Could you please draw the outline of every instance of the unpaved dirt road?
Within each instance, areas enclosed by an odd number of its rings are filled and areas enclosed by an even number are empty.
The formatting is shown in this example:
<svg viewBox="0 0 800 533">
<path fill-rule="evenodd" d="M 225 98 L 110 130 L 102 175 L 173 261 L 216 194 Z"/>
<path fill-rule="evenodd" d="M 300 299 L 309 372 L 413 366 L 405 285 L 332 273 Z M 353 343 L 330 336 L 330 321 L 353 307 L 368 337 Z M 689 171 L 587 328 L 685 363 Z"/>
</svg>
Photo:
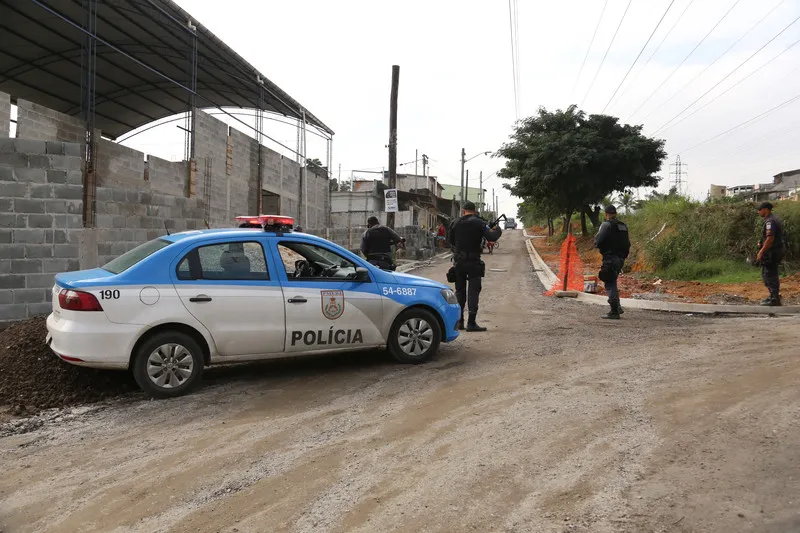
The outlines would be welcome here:
<svg viewBox="0 0 800 533">
<path fill-rule="evenodd" d="M 628 311 L 618 324 L 599 320 L 602 308 L 543 297 L 531 271 L 520 233 L 515 231 L 486 262 L 507 272 L 487 272 L 480 316 L 490 332 L 464 335 L 426 366 L 398 366 L 380 353 L 245 366 L 211 371 L 203 388 L 191 396 L 169 401 L 123 401 L 48 417 L 37 430 L 0 437 L 0 528 L 4 533 L 39 531 L 310 532 L 315 531 L 406 532 L 793 532 L 800 531 L 800 326 L 798 319 L 718 319 Z M 443 280 L 446 264 L 419 272 Z"/>
</svg>

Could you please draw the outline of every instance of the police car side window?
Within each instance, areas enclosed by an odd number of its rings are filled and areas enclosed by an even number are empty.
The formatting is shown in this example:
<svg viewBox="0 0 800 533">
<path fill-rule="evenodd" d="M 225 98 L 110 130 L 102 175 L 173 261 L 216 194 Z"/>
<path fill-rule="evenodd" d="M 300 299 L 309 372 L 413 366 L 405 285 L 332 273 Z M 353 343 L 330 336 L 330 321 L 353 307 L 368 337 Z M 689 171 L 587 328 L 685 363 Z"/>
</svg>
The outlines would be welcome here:
<svg viewBox="0 0 800 533">
<path fill-rule="evenodd" d="M 179 262 L 177 270 L 177 278 L 183 280 L 197 279 L 212 280 L 270 280 L 262 244 L 255 242 L 231 242 L 229 243 L 217 244 L 198 247 L 190 252 Z M 197 268 L 192 268 L 194 262 Z"/>
<path fill-rule="evenodd" d="M 329 280 L 336 280 L 340 281 L 348 279 L 356 273 L 356 268 L 355 264 L 334 252 L 318 246 L 305 243 L 284 241 L 277 246 L 289 280 L 306 280 L 310 279 Z"/>
</svg>

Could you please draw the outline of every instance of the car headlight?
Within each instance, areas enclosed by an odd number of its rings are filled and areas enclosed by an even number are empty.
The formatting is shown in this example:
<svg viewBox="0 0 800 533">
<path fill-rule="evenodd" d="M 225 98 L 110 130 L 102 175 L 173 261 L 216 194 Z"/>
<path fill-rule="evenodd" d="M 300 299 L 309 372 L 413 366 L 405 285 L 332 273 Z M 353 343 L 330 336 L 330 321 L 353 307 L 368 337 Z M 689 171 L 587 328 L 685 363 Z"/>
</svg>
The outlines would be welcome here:
<svg viewBox="0 0 800 533">
<path fill-rule="evenodd" d="M 448 304 L 458 304 L 458 302 L 457 298 L 455 294 L 452 290 L 448 289 L 442 289 L 441 294 Z"/>
</svg>

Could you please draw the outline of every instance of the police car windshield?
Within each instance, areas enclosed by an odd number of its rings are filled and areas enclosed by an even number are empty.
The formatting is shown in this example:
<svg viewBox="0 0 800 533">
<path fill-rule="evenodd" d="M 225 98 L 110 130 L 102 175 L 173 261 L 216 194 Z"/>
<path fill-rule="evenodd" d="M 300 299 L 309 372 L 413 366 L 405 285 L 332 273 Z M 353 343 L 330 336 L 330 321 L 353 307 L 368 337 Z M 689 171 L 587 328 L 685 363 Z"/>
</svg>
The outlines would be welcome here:
<svg viewBox="0 0 800 533">
<path fill-rule="evenodd" d="M 164 239 L 155 239 L 139 246 L 127 252 L 106 264 L 101 268 L 115 274 L 119 274 L 128 269 L 159 250 L 173 243 Z"/>
</svg>

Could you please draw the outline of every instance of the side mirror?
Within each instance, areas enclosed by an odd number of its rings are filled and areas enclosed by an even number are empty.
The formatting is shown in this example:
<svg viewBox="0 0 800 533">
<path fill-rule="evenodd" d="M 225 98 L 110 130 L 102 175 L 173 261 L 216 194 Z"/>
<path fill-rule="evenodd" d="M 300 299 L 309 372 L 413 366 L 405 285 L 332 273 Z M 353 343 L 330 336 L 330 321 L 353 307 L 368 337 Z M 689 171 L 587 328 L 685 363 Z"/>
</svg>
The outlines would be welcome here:
<svg viewBox="0 0 800 533">
<path fill-rule="evenodd" d="M 369 282 L 370 280 L 369 274 L 369 270 L 363 267 L 356 267 L 355 273 L 351 275 L 351 279 L 355 281 L 365 282 Z"/>
</svg>

